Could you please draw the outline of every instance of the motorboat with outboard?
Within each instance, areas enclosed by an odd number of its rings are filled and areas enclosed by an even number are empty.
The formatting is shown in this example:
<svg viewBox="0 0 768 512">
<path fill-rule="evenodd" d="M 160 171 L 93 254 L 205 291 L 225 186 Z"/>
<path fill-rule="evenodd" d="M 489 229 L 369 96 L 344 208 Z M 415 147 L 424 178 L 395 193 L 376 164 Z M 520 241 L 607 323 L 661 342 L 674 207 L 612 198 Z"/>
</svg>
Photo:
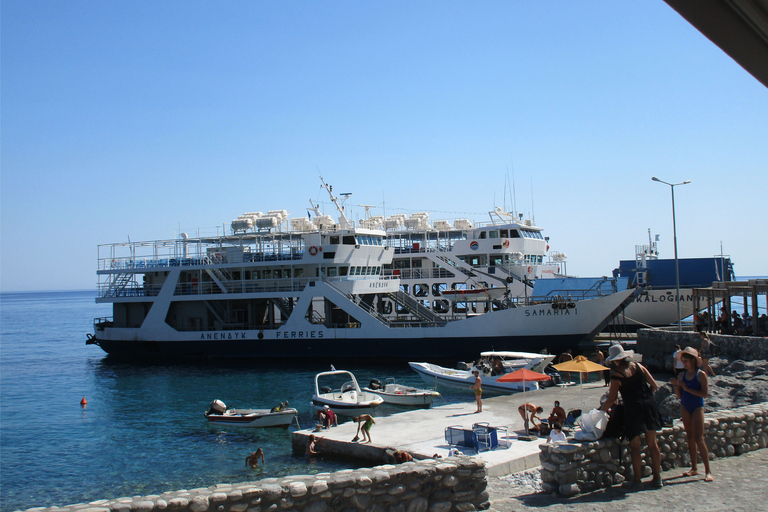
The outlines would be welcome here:
<svg viewBox="0 0 768 512">
<path fill-rule="evenodd" d="M 391 244 L 403 239 L 364 221 L 352 222 L 347 218 L 343 204 L 321 178 L 322 184 L 339 213 L 336 221 L 313 205 L 315 217 L 288 218 L 287 210 L 245 213 L 232 222 L 232 233 L 190 237 L 183 233 L 175 240 L 129 241 L 98 246 L 98 303 L 112 305 L 112 316 L 94 319 L 94 335 L 88 335 L 87 344 L 95 344 L 111 355 L 139 358 L 201 358 L 322 359 L 327 363 L 340 360 L 409 361 L 440 357 L 446 360 L 463 360 L 490 346 L 502 349 L 562 351 L 594 336 L 633 300 L 634 290 L 625 290 L 566 304 L 502 300 L 487 296 L 455 300 L 430 295 L 449 289 L 446 284 L 421 282 L 414 260 L 406 270 L 403 258 L 394 266 L 395 254 L 405 255 L 404 249 Z M 511 233 L 508 228 L 468 227 L 456 222 L 463 229 L 449 233 L 451 263 L 441 260 L 438 252 L 425 252 L 426 257 L 442 261 L 445 266 L 433 269 L 432 278 L 450 273 L 456 289 L 472 289 L 467 273 L 485 272 L 472 266 L 477 262 L 464 256 L 487 244 L 515 247 L 509 240 L 525 240 L 525 245 L 546 243 L 536 226 L 526 226 L 524 232 Z"/>
<path fill-rule="evenodd" d="M 287 404 L 281 404 L 271 409 L 238 409 L 234 408 L 228 409 L 223 401 L 217 399 L 211 402 L 209 410 L 205 412 L 205 417 L 210 424 L 216 425 L 242 427 L 256 428 L 275 427 L 287 428 L 295 421 L 298 411 L 294 408 L 289 407 Z"/>
<path fill-rule="evenodd" d="M 398 384 L 394 378 L 387 378 L 384 383 L 377 379 L 372 379 L 367 387 L 363 388 L 363 391 L 374 393 L 382 397 L 384 403 L 395 405 L 425 407 L 430 407 L 435 399 L 441 396 L 436 390 L 422 389 L 400 384 Z"/>
<path fill-rule="evenodd" d="M 362 414 L 373 414 L 374 410 L 385 401 L 377 394 L 361 389 L 356 378 L 349 370 L 334 370 L 318 373 L 315 377 L 315 389 L 311 404 L 313 408 L 319 411 L 326 405 L 337 415 L 350 417 Z"/>
<path fill-rule="evenodd" d="M 510 373 L 522 368 L 537 372 L 544 373 L 547 367 L 554 359 L 556 355 L 525 352 L 503 351 L 489 351 L 481 353 L 481 358 L 474 364 L 460 363 L 457 368 L 449 368 L 426 362 L 409 362 L 409 366 L 421 376 L 422 380 L 429 385 L 439 386 L 470 392 L 470 388 L 474 383 L 474 371 L 478 369 L 482 384 L 483 393 L 491 393 L 502 394 L 523 391 L 523 382 L 497 382 L 498 378 L 505 374 Z M 536 382 L 525 382 L 525 391 L 538 390 L 540 385 Z"/>
</svg>

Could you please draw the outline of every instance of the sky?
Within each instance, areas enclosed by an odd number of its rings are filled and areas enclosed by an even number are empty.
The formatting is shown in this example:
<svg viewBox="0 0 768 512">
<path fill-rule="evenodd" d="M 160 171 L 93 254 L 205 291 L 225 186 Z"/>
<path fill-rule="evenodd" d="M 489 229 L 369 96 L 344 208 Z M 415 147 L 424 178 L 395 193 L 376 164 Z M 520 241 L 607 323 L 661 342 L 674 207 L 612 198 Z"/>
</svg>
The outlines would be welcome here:
<svg viewBox="0 0 768 512">
<path fill-rule="evenodd" d="M 311 198 L 332 214 L 318 175 L 334 186 L 334 192 L 353 192 L 347 204 L 355 220 L 364 214 L 359 204 L 377 205 L 372 214 L 428 211 L 431 219 L 485 219 L 494 206 L 515 208 L 544 229 L 552 251 L 567 253 L 569 275 L 609 275 L 621 259 L 633 259 L 635 245 L 647 243 L 649 229 L 660 236 L 661 257 L 674 257 L 671 187 L 651 180 L 654 175 L 669 183 L 692 182 L 674 188 L 679 258 L 731 255 L 738 276 L 768 275 L 768 228 L 768 90 L 662 1 L 354 1 L 312 2 L 84 1 L 1 0 L 0 123 L 0 291 L 96 289 L 97 245 L 117 242 L 176 238 L 180 232 L 211 233 L 244 212 L 283 209 L 304 217 Z"/>
</svg>

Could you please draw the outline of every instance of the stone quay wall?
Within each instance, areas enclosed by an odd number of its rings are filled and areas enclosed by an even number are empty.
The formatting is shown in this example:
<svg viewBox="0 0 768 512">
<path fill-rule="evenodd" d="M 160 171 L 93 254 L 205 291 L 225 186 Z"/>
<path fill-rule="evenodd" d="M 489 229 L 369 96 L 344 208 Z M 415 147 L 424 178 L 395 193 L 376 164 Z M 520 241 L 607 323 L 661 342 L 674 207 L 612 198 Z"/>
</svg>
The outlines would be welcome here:
<svg viewBox="0 0 768 512">
<path fill-rule="evenodd" d="M 417 461 L 400 464 L 316 474 L 267 479 L 250 483 L 216 485 L 212 487 L 178 491 L 144 497 L 122 498 L 61 507 L 28 509 L 27 512 L 254 512 L 271 511 L 292 512 L 360 511 L 381 512 L 465 512 L 490 508 L 486 469 L 483 461 L 461 456 L 443 459 Z"/>
<path fill-rule="evenodd" d="M 590 442 L 573 441 L 540 445 L 542 488 L 544 492 L 570 496 L 611 486 L 632 478 L 631 454 L 628 442 L 614 439 L 606 439 Z M 704 432 L 711 459 L 736 455 L 768 447 L 768 402 L 729 410 L 705 414 Z M 690 459 L 686 434 L 681 422 L 656 433 L 661 453 L 662 472 L 677 467 L 690 467 Z M 642 435 L 641 437 L 643 468 L 643 477 L 651 475 L 650 457 Z"/>
<path fill-rule="evenodd" d="M 701 340 L 697 332 L 669 330 L 663 329 L 639 329 L 637 339 L 637 352 L 643 355 L 643 363 L 651 371 L 672 373 L 673 369 L 672 355 L 675 351 L 674 346 L 679 344 L 683 348 L 690 346 L 697 349 L 701 348 Z M 711 341 L 718 346 L 727 357 L 746 361 L 761 360 L 768 360 L 768 338 L 764 337 L 733 336 L 708 333 Z"/>
</svg>

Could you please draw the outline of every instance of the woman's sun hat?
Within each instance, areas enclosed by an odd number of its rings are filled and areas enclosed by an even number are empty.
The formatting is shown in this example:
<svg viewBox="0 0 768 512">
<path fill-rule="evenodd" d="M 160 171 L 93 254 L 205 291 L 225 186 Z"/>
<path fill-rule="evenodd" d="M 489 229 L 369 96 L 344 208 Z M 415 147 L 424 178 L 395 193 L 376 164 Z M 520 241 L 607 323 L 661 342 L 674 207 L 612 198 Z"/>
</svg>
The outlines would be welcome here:
<svg viewBox="0 0 768 512">
<path fill-rule="evenodd" d="M 680 352 L 681 359 L 683 355 L 688 355 L 692 357 L 697 362 L 697 366 L 702 366 L 703 362 L 698 350 L 692 347 L 688 346 Z"/>
<path fill-rule="evenodd" d="M 623 347 L 619 344 L 615 344 L 610 346 L 609 351 L 609 357 L 607 357 L 605 361 L 608 363 L 617 360 L 630 358 L 631 360 L 634 356 L 634 351 L 630 350 L 625 351 Z"/>
</svg>

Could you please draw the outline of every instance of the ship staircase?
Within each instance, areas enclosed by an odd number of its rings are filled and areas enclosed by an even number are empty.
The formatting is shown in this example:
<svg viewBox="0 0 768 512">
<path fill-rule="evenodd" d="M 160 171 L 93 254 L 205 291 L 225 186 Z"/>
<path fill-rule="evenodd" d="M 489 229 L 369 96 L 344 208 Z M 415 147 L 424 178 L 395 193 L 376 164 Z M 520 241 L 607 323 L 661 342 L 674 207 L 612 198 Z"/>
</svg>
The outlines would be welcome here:
<svg viewBox="0 0 768 512">
<path fill-rule="evenodd" d="M 107 297 L 116 297 L 125 295 L 125 289 L 128 284 L 131 280 L 132 274 L 126 273 L 121 273 L 115 275 L 106 292 L 104 296 Z"/>
<path fill-rule="evenodd" d="M 443 326 L 448 322 L 446 320 L 428 308 L 424 307 L 419 301 L 407 294 L 401 291 L 386 294 L 392 301 L 410 311 L 418 320 L 420 326 Z M 397 327 L 402 325 L 401 322 L 394 322 L 379 313 L 373 305 L 365 301 L 362 296 L 347 293 L 338 288 L 331 282 L 323 277 L 323 282 L 330 288 L 344 297 L 371 316 L 385 325 L 389 327 Z"/>
<path fill-rule="evenodd" d="M 415 298 L 399 289 L 397 292 L 388 293 L 387 296 L 396 304 L 408 310 L 421 321 L 429 325 L 438 326 L 442 327 L 447 324 L 447 320 L 434 312 L 430 309 L 425 307 Z"/>
<path fill-rule="evenodd" d="M 425 253 L 426 257 L 442 267 L 445 267 L 446 264 L 457 271 L 462 273 L 469 277 L 476 277 L 476 275 L 473 267 L 462 261 L 445 255 L 434 253 Z"/>
<path fill-rule="evenodd" d="M 348 300 L 356 306 L 364 311 L 369 315 L 390 328 L 391 324 L 390 321 L 376 310 L 374 306 L 362 300 L 360 296 L 348 293 L 339 288 L 326 278 L 322 277 L 322 282 L 332 290 Z"/>
<path fill-rule="evenodd" d="M 232 278 L 228 271 L 215 268 L 205 269 L 207 273 L 216 284 L 220 288 L 222 293 L 229 293 L 229 289 L 225 283 L 230 282 Z"/>
</svg>

